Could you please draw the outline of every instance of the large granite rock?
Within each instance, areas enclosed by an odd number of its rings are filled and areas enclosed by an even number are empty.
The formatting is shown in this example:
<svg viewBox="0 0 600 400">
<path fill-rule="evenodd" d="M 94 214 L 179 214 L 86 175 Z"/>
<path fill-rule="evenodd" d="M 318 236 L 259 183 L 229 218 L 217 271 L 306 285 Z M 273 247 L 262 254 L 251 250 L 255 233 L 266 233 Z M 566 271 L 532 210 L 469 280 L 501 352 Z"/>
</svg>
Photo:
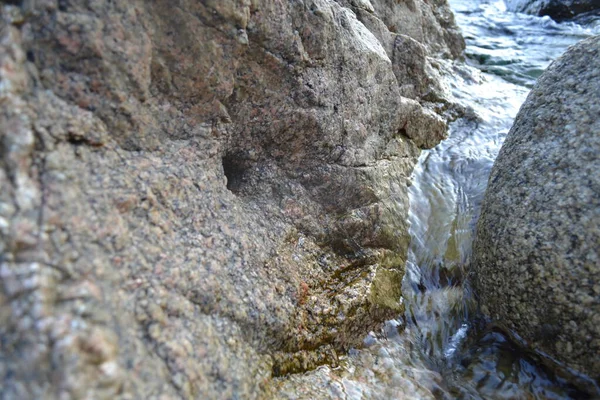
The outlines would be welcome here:
<svg viewBox="0 0 600 400">
<path fill-rule="evenodd" d="M 548 16 L 557 21 L 561 21 L 571 19 L 576 16 L 582 14 L 596 11 L 600 12 L 600 0 L 505 0 L 508 9 L 515 12 L 519 12 L 542 16 Z"/>
<path fill-rule="evenodd" d="M 474 245 L 474 284 L 485 312 L 518 333 L 535 348 L 596 379 L 600 378 L 600 243 L 600 117 L 600 37 L 596 36 L 573 46 L 542 75 L 521 109 L 492 170 Z"/>
<path fill-rule="evenodd" d="M 268 393 L 270 377 L 336 363 L 336 353 L 356 344 L 384 319 L 402 312 L 400 292 L 408 240 L 406 221 L 408 180 L 421 148 L 433 146 L 446 136 L 446 119 L 455 111 L 448 102 L 433 57 L 458 57 L 464 46 L 445 1 L 392 1 L 124 0 L 41 0 L 1 3 L 0 28 L 0 375 L 3 399 L 112 398 L 135 399 L 198 398 L 252 398 Z"/>
</svg>

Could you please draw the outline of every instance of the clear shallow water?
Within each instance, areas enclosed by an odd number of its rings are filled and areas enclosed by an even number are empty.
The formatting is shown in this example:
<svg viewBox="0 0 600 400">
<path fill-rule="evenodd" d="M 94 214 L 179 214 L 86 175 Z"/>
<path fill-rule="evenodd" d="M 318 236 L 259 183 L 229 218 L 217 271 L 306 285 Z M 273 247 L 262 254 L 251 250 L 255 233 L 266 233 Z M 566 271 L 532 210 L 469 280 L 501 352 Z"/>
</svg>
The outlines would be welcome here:
<svg viewBox="0 0 600 400">
<path fill-rule="evenodd" d="M 442 387 L 433 395 L 437 398 L 535 399 L 594 398 L 600 395 L 592 385 L 549 367 L 549 361 L 529 352 L 509 333 L 476 318 L 476 307 L 466 277 L 475 225 L 493 162 L 526 94 L 550 62 L 562 54 L 567 47 L 586 37 L 600 33 L 600 19 L 590 18 L 576 22 L 556 23 L 550 19 L 508 12 L 503 1 L 481 1 L 449 0 L 467 42 L 467 64 L 478 71 L 468 78 L 469 74 L 456 74 L 450 79 L 452 93 L 459 103 L 472 108 L 474 117 L 459 120 L 452 124 L 450 138 L 432 150 L 423 154 L 414 174 L 414 184 L 410 189 L 411 208 L 410 213 L 412 241 L 403 291 L 407 308 L 406 318 L 409 332 L 421 343 L 424 355 L 422 362 L 442 375 Z"/>
<path fill-rule="evenodd" d="M 584 38 L 600 33 L 600 16 L 582 16 L 576 21 L 557 23 L 548 17 L 539 17 L 509 12 L 502 0 L 449 0 L 467 43 L 466 55 L 470 64 L 485 72 L 500 76 L 510 82 L 530 88 L 549 63 L 563 53 L 567 47 Z"/>
<path fill-rule="evenodd" d="M 292 377 L 296 388 L 306 383 L 306 396 L 296 392 L 290 398 L 387 399 L 573 399 L 600 398 L 600 392 L 592 395 L 584 390 L 588 384 L 549 366 L 546 360 L 520 346 L 518 338 L 476 317 L 477 306 L 471 294 L 467 277 L 473 235 L 488 176 L 499 149 L 526 95 L 544 69 L 570 45 L 586 37 L 600 33 L 600 20 L 591 18 L 579 22 L 556 23 L 547 17 L 542 18 L 508 12 L 502 0 L 449 0 L 467 42 L 467 66 L 440 63 L 441 72 L 447 77 L 448 89 L 457 102 L 469 108 L 468 117 L 455 121 L 450 128 L 450 137 L 434 149 L 423 153 L 414 172 L 413 184 L 409 190 L 410 200 L 411 244 L 403 290 L 406 313 L 397 320 L 388 322 L 382 332 L 369 334 L 363 349 L 351 351 L 338 368 L 322 367 L 308 375 Z"/>
</svg>

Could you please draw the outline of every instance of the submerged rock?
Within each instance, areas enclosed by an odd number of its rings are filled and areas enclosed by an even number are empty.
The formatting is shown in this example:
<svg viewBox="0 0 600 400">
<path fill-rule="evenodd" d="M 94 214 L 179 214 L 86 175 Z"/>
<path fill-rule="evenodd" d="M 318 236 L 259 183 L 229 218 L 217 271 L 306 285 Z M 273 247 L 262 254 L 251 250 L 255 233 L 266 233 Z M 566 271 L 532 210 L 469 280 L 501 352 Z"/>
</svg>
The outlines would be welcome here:
<svg viewBox="0 0 600 400">
<path fill-rule="evenodd" d="M 515 12 L 519 12 L 542 16 L 548 16 L 557 21 L 561 21 L 569 19 L 581 14 L 596 11 L 600 12 L 600 0 L 505 0 L 508 9 Z"/>
<path fill-rule="evenodd" d="M 474 285 L 484 311 L 519 334 L 533 347 L 596 379 L 600 377 L 600 247 L 600 121 L 600 37 L 596 36 L 573 46 L 542 75 L 522 107 L 494 165 L 483 205 L 474 246 Z"/>
<path fill-rule="evenodd" d="M 254 0 L 46 1 L 3 3 L 0 9 L 0 192 L 0 379 L 4 398 L 255 398 L 267 392 L 271 376 L 335 364 L 336 353 L 357 344 L 386 318 L 401 314 L 400 291 L 407 248 L 407 184 L 421 147 L 431 147 L 445 136 L 446 117 L 431 110 L 453 114 L 433 57 L 459 57 L 464 45 L 445 1 L 258 1 Z"/>
</svg>

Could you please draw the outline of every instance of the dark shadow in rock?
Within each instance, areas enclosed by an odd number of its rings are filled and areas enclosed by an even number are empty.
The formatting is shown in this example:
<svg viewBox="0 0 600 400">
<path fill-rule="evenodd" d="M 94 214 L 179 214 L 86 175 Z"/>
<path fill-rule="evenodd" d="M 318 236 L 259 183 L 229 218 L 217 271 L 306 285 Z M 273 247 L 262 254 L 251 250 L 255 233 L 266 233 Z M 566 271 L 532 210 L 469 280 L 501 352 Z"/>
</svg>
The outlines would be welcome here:
<svg viewBox="0 0 600 400">
<path fill-rule="evenodd" d="M 245 176 L 248 169 L 247 163 L 238 155 L 234 154 L 227 154 L 222 159 L 223 170 L 226 178 L 227 178 L 227 189 L 236 195 L 241 195 L 245 180 Z"/>
</svg>

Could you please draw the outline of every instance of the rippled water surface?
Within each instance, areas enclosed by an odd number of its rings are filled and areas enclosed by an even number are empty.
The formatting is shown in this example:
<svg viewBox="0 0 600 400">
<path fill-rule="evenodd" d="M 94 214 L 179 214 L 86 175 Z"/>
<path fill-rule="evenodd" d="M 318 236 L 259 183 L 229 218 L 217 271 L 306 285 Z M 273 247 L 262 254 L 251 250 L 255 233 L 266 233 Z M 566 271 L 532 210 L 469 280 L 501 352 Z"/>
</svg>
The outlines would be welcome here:
<svg viewBox="0 0 600 400">
<path fill-rule="evenodd" d="M 466 269 L 471 255 L 471 245 L 479 209 L 493 162 L 520 106 L 535 81 L 552 60 L 564 52 L 568 46 L 586 37 L 600 33 L 600 18 L 587 17 L 575 22 L 556 23 L 547 17 L 538 17 L 508 12 L 502 1 L 480 0 L 449 0 L 467 42 L 467 66 L 441 64 L 441 71 L 448 77 L 449 89 L 456 101 L 469 109 L 468 117 L 455 121 L 451 126 L 449 138 L 434 149 L 423 153 L 414 172 L 414 182 L 410 189 L 410 216 L 412 240 L 403 287 L 406 314 L 386 324 L 383 332 L 370 335 L 365 341 L 367 348 L 351 352 L 336 371 L 324 366 L 310 375 L 311 382 L 322 382 L 323 397 L 351 399 L 566 399 L 600 398 L 594 385 L 558 370 L 542 357 L 527 351 L 508 333 L 477 318 L 477 307 L 471 295 Z M 316 395 L 314 386 L 309 393 Z"/>
<path fill-rule="evenodd" d="M 600 33 L 600 18 L 594 15 L 582 16 L 572 22 L 557 23 L 548 17 L 540 17 L 508 12 L 503 0 L 476 0 L 472 1 L 458 0 L 449 0 L 468 45 L 466 53 L 470 63 L 485 72 L 503 77 L 507 81 L 530 88 L 549 63 L 563 53 L 567 47 L 582 39 Z"/>
<path fill-rule="evenodd" d="M 600 20 L 590 17 L 574 22 L 556 23 L 550 19 L 508 12 L 502 1 L 481 1 L 449 0 L 466 39 L 468 64 L 482 73 L 469 81 L 458 77 L 451 79 L 453 95 L 463 104 L 473 108 L 475 118 L 459 120 L 452 125 L 450 138 L 434 149 L 423 154 L 415 173 L 415 184 L 410 188 L 411 204 L 410 218 L 412 242 L 404 289 L 409 330 L 422 345 L 423 363 L 442 374 L 442 386 L 434 396 L 440 398 L 555 399 L 596 397 L 594 385 L 555 369 L 552 364 L 538 355 L 529 353 L 509 334 L 476 318 L 476 305 L 472 299 L 465 269 L 469 262 L 472 240 L 479 209 L 493 162 L 519 108 L 536 79 L 551 62 L 577 41 L 600 32 Z"/>
<path fill-rule="evenodd" d="M 458 77 L 451 80 L 453 93 L 459 102 L 472 108 L 476 118 L 459 120 L 452 125 L 450 138 L 439 146 L 423 155 L 415 172 L 415 183 L 411 188 L 411 231 L 412 241 L 408 271 L 404 284 L 409 329 L 422 344 L 425 364 L 440 372 L 443 378 L 441 389 L 434 396 L 440 398 L 551 399 L 595 397 L 594 388 L 548 366 L 548 361 L 526 351 L 508 333 L 475 318 L 476 305 L 472 299 L 465 269 L 469 262 L 472 240 L 479 209 L 493 162 L 519 108 L 535 81 L 552 60 L 561 55 L 567 47 L 586 37 L 600 33 L 600 21 L 592 17 L 575 22 L 556 23 L 550 19 L 508 12 L 502 1 L 480 1 L 450 0 L 466 40 L 468 64 L 481 72 L 479 78 L 467 81 Z"/>
</svg>

